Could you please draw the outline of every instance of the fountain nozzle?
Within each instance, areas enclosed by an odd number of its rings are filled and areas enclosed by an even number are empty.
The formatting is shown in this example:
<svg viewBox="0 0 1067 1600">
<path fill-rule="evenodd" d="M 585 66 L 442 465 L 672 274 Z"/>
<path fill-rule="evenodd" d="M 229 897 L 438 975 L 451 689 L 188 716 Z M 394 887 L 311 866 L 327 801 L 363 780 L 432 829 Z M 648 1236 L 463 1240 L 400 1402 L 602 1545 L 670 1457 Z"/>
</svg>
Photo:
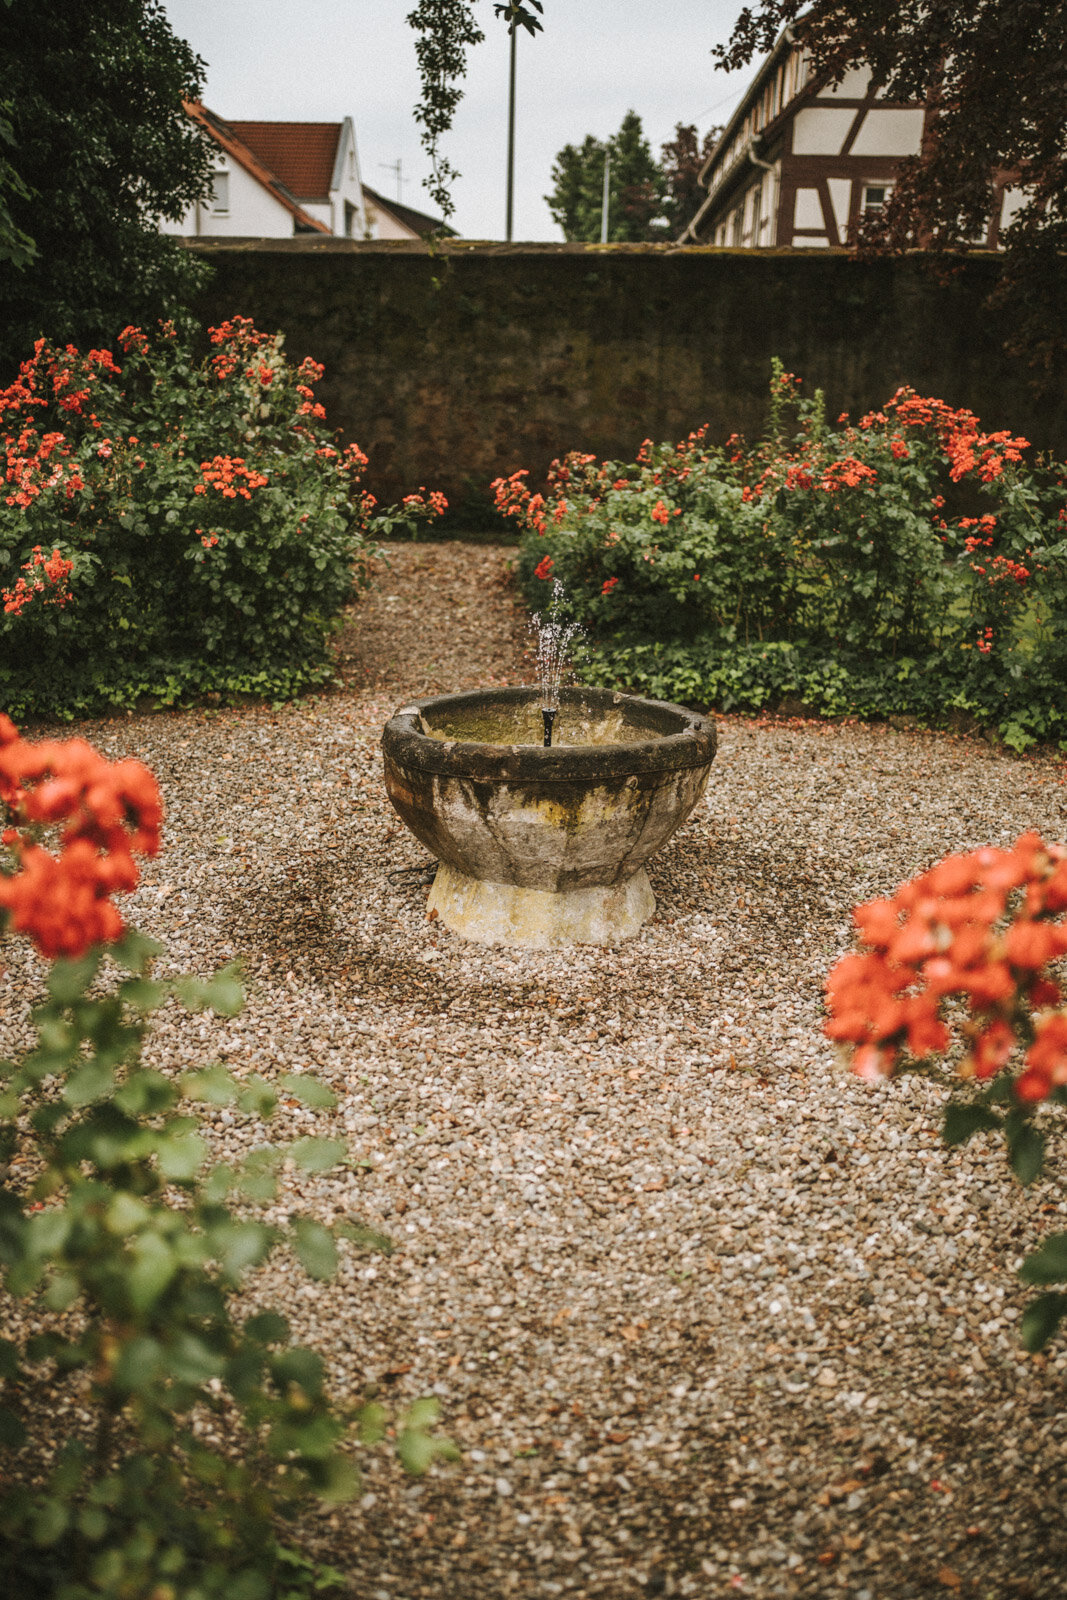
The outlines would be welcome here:
<svg viewBox="0 0 1067 1600">
<path fill-rule="evenodd" d="M 544 748 L 550 748 L 552 741 L 552 733 L 554 720 L 557 714 L 557 709 L 549 709 L 542 707 L 542 716 L 544 728 Z"/>
</svg>

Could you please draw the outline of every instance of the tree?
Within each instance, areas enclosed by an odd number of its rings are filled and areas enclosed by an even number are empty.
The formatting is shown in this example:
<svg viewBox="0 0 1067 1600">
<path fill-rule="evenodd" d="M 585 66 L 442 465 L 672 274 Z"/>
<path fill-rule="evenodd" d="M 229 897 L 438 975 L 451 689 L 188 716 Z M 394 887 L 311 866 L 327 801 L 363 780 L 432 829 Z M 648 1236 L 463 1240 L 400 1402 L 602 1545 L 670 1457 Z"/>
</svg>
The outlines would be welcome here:
<svg viewBox="0 0 1067 1600">
<path fill-rule="evenodd" d="M 677 123 L 675 131 L 675 138 L 662 144 L 660 164 L 666 185 L 666 211 L 669 237 L 676 238 L 693 218 L 707 194 L 699 182 L 699 174 L 723 131 L 720 126 L 710 127 L 701 142 L 696 126 Z"/>
<path fill-rule="evenodd" d="M 1067 241 L 1067 7 L 1044 0 L 819 0 L 800 18 L 804 0 L 759 0 L 741 12 L 728 43 L 712 52 L 727 70 L 744 65 L 771 46 L 783 25 L 794 25 L 798 41 L 810 52 L 814 69 L 838 79 L 850 66 L 866 63 L 891 97 L 925 101 L 933 111 L 922 153 L 902 161 L 892 195 L 866 247 L 897 251 L 919 246 L 936 253 L 968 247 L 985 239 L 997 181 L 1009 176 L 1026 190 L 1026 199 L 1000 241 L 1006 249 L 1006 267 L 996 298 L 1012 311 L 1011 347 L 1027 350 L 1033 363 L 1050 374 L 1067 341 L 1053 310 L 1062 278 L 1062 253 Z"/>
<path fill-rule="evenodd" d="M 35 0 L 34 5 L 0 5 L 0 59 L 4 60 L 5 161 L 0 164 L 0 257 L 7 257 L 0 279 L 0 370 L 16 365 L 38 335 L 87 345 L 111 341 L 123 324 L 173 315 L 188 300 L 203 276 L 203 267 L 158 229 L 159 218 L 178 220 L 207 187 L 210 161 L 207 147 L 181 105 L 202 91 L 205 67 L 189 46 L 173 34 L 158 0 Z"/>
<path fill-rule="evenodd" d="M 598 241 L 601 236 L 601 227 L 605 155 L 610 154 L 608 238 L 610 242 L 637 242 L 667 237 L 665 209 L 667 187 L 664 173 L 654 160 L 638 114 L 628 110 L 617 133 L 604 142 L 588 134 L 580 147 L 567 144 L 557 157 L 552 170 L 553 191 L 545 197 L 554 221 L 561 227 L 567 240 Z"/>
<path fill-rule="evenodd" d="M 472 5 L 466 0 L 419 0 L 406 20 L 416 33 L 416 50 L 423 95 L 414 110 L 415 121 L 422 126 L 421 142 L 431 161 L 431 175 L 423 184 L 446 219 L 455 214 L 450 185 L 460 174 L 441 153 L 441 138 L 449 131 L 463 92 L 457 85 L 466 74 L 467 50 L 485 37 L 476 24 Z M 495 15 L 507 23 L 509 34 L 522 27 L 532 36 L 543 29 L 538 15 L 544 10 L 540 0 L 499 0 L 494 6 Z"/>
</svg>

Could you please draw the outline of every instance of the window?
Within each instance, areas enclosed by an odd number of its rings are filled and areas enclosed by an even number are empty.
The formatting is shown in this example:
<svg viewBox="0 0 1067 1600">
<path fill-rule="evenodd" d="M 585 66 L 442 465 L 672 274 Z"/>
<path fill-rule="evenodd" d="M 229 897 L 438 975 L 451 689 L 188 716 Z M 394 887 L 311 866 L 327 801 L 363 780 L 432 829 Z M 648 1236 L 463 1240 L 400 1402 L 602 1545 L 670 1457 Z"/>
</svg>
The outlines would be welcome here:
<svg viewBox="0 0 1067 1600">
<path fill-rule="evenodd" d="M 882 210 L 888 199 L 891 191 L 891 185 L 887 183 L 864 184 L 862 207 L 863 212 Z"/>
<path fill-rule="evenodd" d="M 761 212 L 762 185 L 757 185 L 753 192 L 751 212 L 751 240 L 753 247 L 758 247 L 760 242 Z"/>
<path fill-rule="evenodd" d="M 357 212 L 355 207 L 350 202 L 346 201 L 344 207 L 344 233 L 345 237 L 350 238 L 354 237 L 354 225 L 357 219 Z"/>
<path fill-rule="evenodd" d="M 743 204 L 738 207 L 733 216 L 732 223 L 732 237 L 731 242 L 734 247 L 740 246 L 742 240 L 744 213 L 744 209 Z"/>
<path fill-rule="evenodd" d="M 229 173 L 225 171 L 215 171 L 212 176 L 212 191 L 210 209 L 213 214 L 229 214 Z"/>
</svg>

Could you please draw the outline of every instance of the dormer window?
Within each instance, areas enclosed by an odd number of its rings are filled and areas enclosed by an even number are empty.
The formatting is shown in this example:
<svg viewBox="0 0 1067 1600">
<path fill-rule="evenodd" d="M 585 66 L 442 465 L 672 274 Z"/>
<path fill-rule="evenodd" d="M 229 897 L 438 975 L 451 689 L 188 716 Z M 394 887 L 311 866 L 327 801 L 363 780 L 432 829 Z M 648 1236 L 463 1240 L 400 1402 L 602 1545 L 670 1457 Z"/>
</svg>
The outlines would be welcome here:
<svg viewBox="0 0 1067 1600">
<path fill-rule="evenodd" d="M 213 215 L 225 215 L 229 213 L 230 206 L 229 187 L 229 172 L 217 170 L 212 175 L 212 186 L 210 208 Z"/>
</svg>

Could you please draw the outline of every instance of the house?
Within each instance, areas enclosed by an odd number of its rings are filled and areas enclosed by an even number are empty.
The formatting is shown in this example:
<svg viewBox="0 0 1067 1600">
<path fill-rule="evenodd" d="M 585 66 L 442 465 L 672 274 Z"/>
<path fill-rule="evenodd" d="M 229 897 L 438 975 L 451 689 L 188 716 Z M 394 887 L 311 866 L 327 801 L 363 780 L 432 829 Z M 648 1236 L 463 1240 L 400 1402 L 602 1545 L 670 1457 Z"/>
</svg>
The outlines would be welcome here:
<svg viewBox="0 0 1067 1600">
<path fill-rule="evenodd" d="M 863 65 L 851 68 L 837 84 L 811 70 L 809 58 L 787 26 L 757 72 L 701 172 L 700 181 L 708 195 L 678 241 L 736 248 L 842 246 L 848 243 L 862 216 L 885 205 L 901 158 L 921 153 L 929 113 L 924 103 L 891 100 L 872 81 L 870 70 Z M 983 244 L 995 249 L 1000 232 L 1019 205 L 1022 196 L 1001 180 L 994 184 L 994 208 Z"/>
<path fill-rule="evenodd" d="M 454 238 L 456 231 L 443 222 L 398 201 L 387 199 L 367 185 L 363 185 L 363 195 L 371 238 L 387 239 L 410 239 L 427 237 L 433 232 Z"/>
<path fill-rule="evenodd" d="M 362 184 L 352 118 L 339 122 L 307 122 L 225 121 L 199 103 L 186 102 L 185 111 L 202 129 L 213 145 L 212 190 L 177 223 L 162 223 L 163 231 L 201 237 L 285 237 L 304 233 L 359 239 L 421 238 L 437 230 L 452 232 L 435 219 L 404 205 L 390 202 Z"/>
</svg>

